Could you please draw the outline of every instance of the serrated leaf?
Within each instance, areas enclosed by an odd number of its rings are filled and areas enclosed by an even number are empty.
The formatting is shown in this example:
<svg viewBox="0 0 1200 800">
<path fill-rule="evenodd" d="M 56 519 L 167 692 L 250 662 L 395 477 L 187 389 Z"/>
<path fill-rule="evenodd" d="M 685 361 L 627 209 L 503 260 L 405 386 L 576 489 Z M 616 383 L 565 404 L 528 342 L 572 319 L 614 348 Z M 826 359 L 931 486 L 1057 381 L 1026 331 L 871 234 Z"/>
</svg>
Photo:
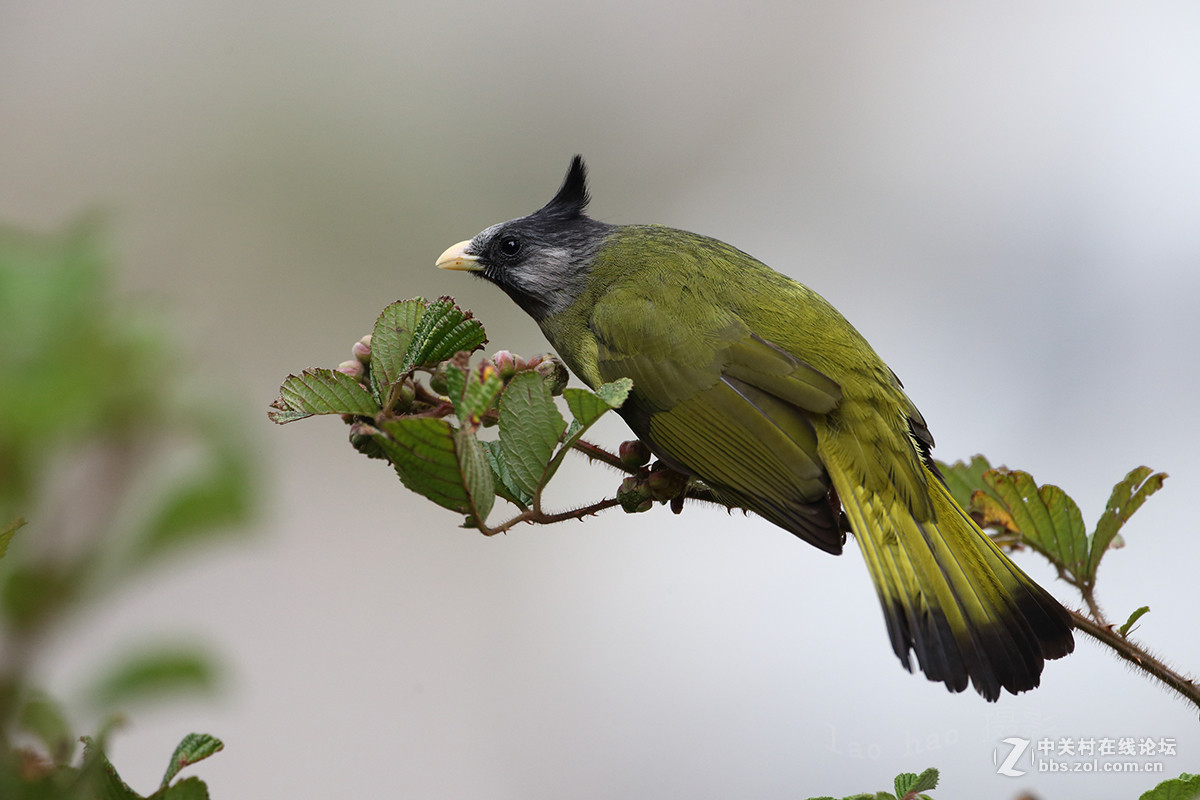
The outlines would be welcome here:
<svg viewBox="0 0 1200 800">
<path fill-rule="evenodd" d="M 911 773 L 903 773 L 897 776 L 894 782 L 896 797 L 903 798 L 917 795 L 936 788 L 940 776 L 936 768 L 928 768 L 919 775 Z"/>
<path fill-rule="evenodd" d="M 299 375 L 289 375 L 280 388 L 281 397 L 273 405 L 267 416 L 279 425 L 314 415 L 331 414 L 346 414 L 366 416 L 374 416 L 380 409 L 374 398 L 352 377 L 341 372 L 325 368 L 309 368 Z"/>
<path fill-rule="evenodd" d="M 461 401 L 461 397 L 466 387 L 469 369 L 467 365 L 456 360 L 445 363 L 438 371 L 444 374 L 445 389 L 452 402 L 457 398 Z"/>
<path fill-rule="evenodd" d="M 900 773 L 894 780 L 895 795 L 898 797 L 904 797 L 909 791 L 912 785 L 916 783 L 918 776 L 914 773 Z"/>
<path fill-rule="evenodd" d="M 594 392 L 585 389 L 571 388 L 564 390 L 563 395 L 574 418 L 585 428 L 591 425 L 605 413 L 620 406 L 627 397 L 632 387 L 632 381 L 626 377 L 603 385 Z"/>
<path fill-rule="evenodd" d="M 540 487 L 552 456 L 566 429 L 566 423 L 556 405 L 544 378 L 536 372 L 524 372 L 515 376 L 504 391 L 499 404 L 499 430 L 500 454 L 514 491 L 528 503 Z"/>
<path fill-rule="evenodd" d="M 492 441 L 480 441 L 479 443 L 492 471 L 495 484 L 495 491 L 498 496 L 517 506 L 523 510 L 527 509 L 533 498 L 522 493 L 512 478 L 508 463 L 500 454 L 500 443 L 497 439 Z"/>
<path fill-rule="evenodd" d="M 1139 800 L 1197 800 L 1200 796 L 1200 774 L 1194 774 L 1182 773 L 1178 778 L 1170 779 L 1162 782 L 1150 790 L 1140 795 Z"/>
<path fill-rule="evenodd" d="M 1119 636 L 1126 637 L 1132 631 L 1132 627 L 1139 619 L 1150 611 L 1150 606 L 1143 606 L 1133 611 L 1127 620 L 1118 630 Z"/>
<path fill-rule="evenodd" d="M 479 525 L 484 524 L 494 504 L 495 496 L 495 488 L 491 469 L 479 442 L 472 431 L 464 427 L 458 430 L 455 435 L 456 452 L 460 473 L 470 501 L 470 507 L 464 512 L 470 514 Z"/>
<path fill-rule="evenodd" d="M 43 691 L 33 691 L 21 707 L 17 717 L 17 724 L 19 729 L 36 737 L 56 764 L 65 764 L 70 762 L 74 754 L 76 741 L 65 716 L 59 704 Z"/>
<path fill-rule="evenodd" d="M 374 437 L 395 468 L 403 484 L 411 490 L 446 508 L 463 513 L 468 513 L 470 498 L 462 478 L 455 445 L 455 427 L 445 419 L 411 417 L 382 422 L 382 431 Z"/>
<path fill-rule="evenodd" d="M 93 702 L 103 708 L 123 707 L 143 700 L 184 692 L 204 692 L 212 689 L 216 684 L 218 671 L 211 658 L 204 651 L 194 648 L 165 647 L 125 656 L 98 679 L 91 691 Z"/>
<path fill-rule="evenodd" d="M 1019 534 L 1019 528 L 1003 499 L 993 496 L 991 488 L 985 489 L 978 489 L 972 492 L 967 506 L 974 514 L 981 527 L 991 527 Z"/>
<path fill-rule="evenodd" d="M 629 378 L 622 378 L 608 383 L 607 383 L 595 390 L 596 395 L 606 402 L 613 409 L 620 407 L 626 400 L 633 387 L 633 381 Z"/>
<path fill-rule="evenodd" d="M 543 485 L 549 482 L 556 473 L 566 454 L 593 423 L 608 411 L 620 406 L 624 401 L 632 387 L 632 380 L 624 378 L 602 386 L 595 392 L 574 388 L 567 389 L 562 393 L 574 417 L 567 429 L 561 446 L 548 465 L 541 480 Z"/>
<path fill-rule="evenodd" d="M 1014 526 L 1029 545 L 1080 580 L 1085 578 L 1088 553 L 1088 539 L 1080 511 L 1074 501 L 1057 486 L 1047 485 L 1039 487 L 1027 472 L 996 469 L 985 474 L 984 479 L 1000 499 L 1003 511 L 1009 515 Z"/>
<path fill-rule="evenodd" d="M 23 518 L 17 517 L 0 529 L 0 560 L 5 556 L 10 543 L 17 530 L 24 526 L 26 522 Z"/>
<path fill-rule="evenodd" d="M 463 371 L 452 369 L 447 372 L 447 382 L 453 392 L 450 396 L 455 408 L 455 413 L 459 420 L 472 426 L 477 426 L 485 413 L 494 406 L 497 398 L 504 388 L 504 383 L 498 371 L 491 365 L 484 363 L 481 369 L 470 369 Z M 451 378 L 452 375 L 462 375 L 461 385 L 457 378 Z"/>
<path fill-rule="evenodd" d="M 146 800 L 210 800 L 210 795 L 204 782 L 196 777 L 189 777 L 178 781 L 173 785 L 161 789 Z"/>
<path fill-rule="evenodd" d="M 164 787 L 185 767 L 198 762 L 222 750 L 224 746 L 221 740 L 208 734 L 191 733 L 186 736 L 175 749 L 160 785 Z"/>
<path fill-rule="evenodd" d="M 377 396 L 382 400 L 387 397 L 389 387 L 412 366 L 406 362 L 417 328 L 428 307 L 428 301 L 418 297 L 392 303 L 383 310 L 377 319 L 372 333 L 370 363 L 372 382 Z"/>
<path fill-rule="evenodd" d="M 483 326 L 468 312 L 461 309 L 449 297 L 442 297 L 430 304 L 417 326 L 406 360 L 409 369 L 416 366 L 432 367 L 461 351 L 472 352 L 487 341 Z"/>
<path fill-rule="evenodd" d="M 1097 523 L 1092 540 L 1087 566 L 1087 573 L 1089 580 L 1093 578 L 1104 554 L 1115 542 L 1121 528 L 1149 497 L 1161 488 L 1164 480 L 1168 477 L 1165 473 L 1154 473 L 1149 467 L 1141 466 L 1129 472 L 1123 480 L 1114 486 L 1106 508 Z"/>
<path fill-rule="evenodd" d="M 457 428 L 445 419 L 408 417 L 384 422 L 376 439 L 392 463 L 405 486 L 444 507 L 485 522 L 495 500 L 495 485 L 487 458 L 475 436 L 466 428 Z"/>
</svg>

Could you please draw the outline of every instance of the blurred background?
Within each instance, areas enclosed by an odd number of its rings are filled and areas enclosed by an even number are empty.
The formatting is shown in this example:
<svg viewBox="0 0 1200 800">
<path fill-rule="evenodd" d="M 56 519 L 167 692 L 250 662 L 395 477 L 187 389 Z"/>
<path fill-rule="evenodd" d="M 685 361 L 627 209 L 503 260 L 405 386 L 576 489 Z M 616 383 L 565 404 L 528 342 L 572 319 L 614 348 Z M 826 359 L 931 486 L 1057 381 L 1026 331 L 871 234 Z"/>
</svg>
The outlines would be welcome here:
<svg viewBox="0 0 1200 800">
<path fill-rule="evenodd" d="M 901 376 L 949 462 L 978 452 L 1066 489 L 1093 525 L 1114 483 L 1140 463 L 1171 474 L 1100 568 L 1099 601 L 1115 621 L 1148 604 L 1138 636 L 1182 669 L 1200 669 L 1195 572 L 1200 316 L 1200 6 L 1179 1 L 1101 8 L 1089 3 L 588 3 L 53 2 L 0 3 L 0 221 L 55 232 L 92 209 L 105 211 L 118 288 L 169 316 L 198 381 L 236 407 L 260 463 L 264 505 L 253 536 L 160 570 L 96 614 L 84 614 L 47 645 L 39 676 L 46 689 L 67 693 L 111 644 L 146 634 L 200 640 L 221 656 L 226 676 L 218 696 L 135 713 L 111 742 L 111 758 L 134 789 L 152 790 L 178 737 L 195 729 L 221 736 L 227 749 L 196 769 L 216 797 L 631 798 L 787 798 L 888 789 L 896 772 L 940 767 L 944 797 L 1132 796 L 1200 763 L 1196 713 L 1082 637 L 1072 658 L 1048 666 L 1041 689 L 991 705 L 904 673 L 891 653 L 880 612 L 855 546 L 835 560 L 758 519 L 703 509 L 601 518 L 487 539 L 457 527 L 460 519 L 403 490 L 392 472 L 347 447 L 345 426 L 325 418 L 277 429 L 264 415 L 284 376 L 308 366 L 337 364 L 392 299 L 450 294 L 484 320 L 494 348 L 530 355 L 547 349 L 534 325 L 491 285 L 431 266 L 444 247 L 544 204 L 577 151 L 591 166 L 594 217 L 612 222 L 659 222 L 720 237 L 806 283 L 835 303 Z M 1178 743 L 1162 774 L 996 775 L 1010 737 L 1170 737 Z M 561 506 L 612 493 L 619 477 L 577 462 L 556 491 Z M 1070 606 L 1079 597 L 1028 553 L 1018 561 Z M 628 434 L 613 421 L 592 437 L 613 446 Z"/>
</svg>

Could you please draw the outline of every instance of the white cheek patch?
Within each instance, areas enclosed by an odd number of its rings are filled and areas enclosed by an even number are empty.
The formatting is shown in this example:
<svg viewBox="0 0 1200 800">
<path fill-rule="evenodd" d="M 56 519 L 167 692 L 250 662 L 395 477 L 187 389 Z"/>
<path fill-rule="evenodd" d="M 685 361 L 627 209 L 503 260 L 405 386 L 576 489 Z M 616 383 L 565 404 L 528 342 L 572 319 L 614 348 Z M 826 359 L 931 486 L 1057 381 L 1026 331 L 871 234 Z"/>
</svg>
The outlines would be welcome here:
<svg viewBox="0 0 1200 800">
<path fill-rule="evenodd" d="M 582 287 L 582 278 L 577 267 L 571 260 L 571 252 L 565 248 L 543 248 L 536 257 L 522 264 L 511 272 L 509 278 L 515 284 L 544 300 L 553 314 L 564 309 L 575 299 Z"/>
</svg>

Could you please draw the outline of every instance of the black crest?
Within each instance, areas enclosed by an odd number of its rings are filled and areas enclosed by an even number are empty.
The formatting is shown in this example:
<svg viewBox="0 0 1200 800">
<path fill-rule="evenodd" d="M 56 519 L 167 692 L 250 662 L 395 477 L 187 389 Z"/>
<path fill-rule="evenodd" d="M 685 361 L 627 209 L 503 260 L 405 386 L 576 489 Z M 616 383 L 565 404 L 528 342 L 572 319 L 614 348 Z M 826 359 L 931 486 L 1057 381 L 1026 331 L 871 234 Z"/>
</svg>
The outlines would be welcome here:
<svg viewBox="0 0 1200 800">
<path fill-rule="evenodd" d="M 571 164 L 561 187 L 553 199 L 542 208 L 539 213 L 558 217 L 564 219 L 572 219 L 582 216 L 590 199 L 586 183 L 586 167 L 581 156 L 577 154 L 572 160 Z"/>
</svg>

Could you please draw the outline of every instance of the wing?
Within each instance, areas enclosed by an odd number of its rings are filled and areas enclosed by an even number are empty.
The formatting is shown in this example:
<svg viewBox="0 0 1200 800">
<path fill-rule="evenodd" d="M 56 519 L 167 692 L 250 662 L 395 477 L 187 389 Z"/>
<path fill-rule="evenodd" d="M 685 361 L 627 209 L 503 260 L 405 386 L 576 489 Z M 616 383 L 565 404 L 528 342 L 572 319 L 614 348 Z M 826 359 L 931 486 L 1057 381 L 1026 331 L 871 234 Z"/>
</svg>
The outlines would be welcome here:
<svg viewBox="0 0 1200 800">
<path fill-rule="evenodd" d="M 634 393 L 621 411 L 631 426 L 662 458 L 705 481 L 730 501 L 753 511 L 828 552 L 840 553 L 843 541 L 836 506 L 829 501 L 830 482 L 819 456 L 814 419 L 835 409 L 842 396 L 837 382 L 787 351 L 756 335 L 740 318 L 714 304 L 683 303 L 660 295 L 670 287 L 612 288 L 595 307 L 589 326 L 596 343 L 596 368 L 604 381 L 630 376 Z M 683 308 L 692 316 L 683 320 L 674 310 Z"/>
</svg>

